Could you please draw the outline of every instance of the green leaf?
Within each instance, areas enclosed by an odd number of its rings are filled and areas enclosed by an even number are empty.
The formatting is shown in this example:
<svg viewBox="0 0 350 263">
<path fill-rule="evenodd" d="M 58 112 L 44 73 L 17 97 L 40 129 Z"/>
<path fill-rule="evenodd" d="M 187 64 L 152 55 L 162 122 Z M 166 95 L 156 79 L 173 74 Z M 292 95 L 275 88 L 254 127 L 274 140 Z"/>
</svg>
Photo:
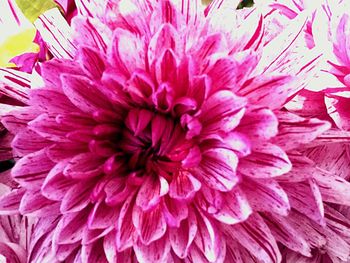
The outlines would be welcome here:
<svg viewBox="0 0 350 263">
<path fill-rule="evenodd" d="M 28 20 L 33 23 L 38 17 L 46 11 L 53 8 L 57 7 L 57 4 L 53 1 L 55 0 L 16 0 L 17 5 Z"/>
</svg>

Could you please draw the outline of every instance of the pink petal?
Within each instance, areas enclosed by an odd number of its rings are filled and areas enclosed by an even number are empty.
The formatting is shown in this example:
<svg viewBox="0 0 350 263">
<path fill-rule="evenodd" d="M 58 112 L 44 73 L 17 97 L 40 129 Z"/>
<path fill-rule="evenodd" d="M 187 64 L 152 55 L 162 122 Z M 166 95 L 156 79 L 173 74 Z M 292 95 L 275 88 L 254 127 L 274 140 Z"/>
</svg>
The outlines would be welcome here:
<svg viewBox="0 0 350 263">
<path fill-rule="evenodd" d="M 63 142 L 67 141 L 66 135 L 70 130 L 70 128 L 66 126 L 59 125 L 56 121 L 55 117 L 51 116 L 46 113 L 43 113 L 37 117 L 29 122 L 28 125 L 30 129 L 42 137 L 48 140 L 53 141 Z"/>
<path fill-rule="evenodd" d="M 105 200 L 106 204 L 110 206 L 114 206 L 124 202 L 128 197 L 130 194 L 130 188 L 125 179 L 126 178 L 113 178 L 107 182 L 104 187 L 103 187 L 106 194 L 106 196 Z"/>
<path fill-rule="evenodd" d="M 230 191 L 238 182 L 238 177 L 236 174 L 236 169 L 238 162 L 238 158 L 234 152 L 226 149 L 220 148 L 216 148 L 218 149 L 209 150 L 202 154 L 202 160 L 198 168 L 192 170 L 192 174 L 199 180 L 205 182 L 209 186 L 215 189 L 222 191 Z"/>
<path fill-rule="evenodd" d="M 135 244 L 134 249 L 137 259 L 139 262 L 150 263 L 158 263 L 167 262 L 167 260 L 166 260 L 169 256 L 170 248 L 170 244 L 169 240 L 167 236 L 164 236 L 163 238 L 153 242 L 149 245 L 145 245 L 139 241 Z"/>
<path fill-rule="evenodd" d="M 260 140 L 267 140 L 275 136 L 278 132 L 278 122 L 277 118 L 271 110 L 265 109 L 256 109 L 258 110 L 253 110 L 245 114 L 241 121 L 239 125 L 234 131 L 240 132 L 245 135 L 249 137 L 251 141 Z"/>
<path fill-rule="evenodd" d="M 76 242 L 81 241 L 84 230 L 87 226 L 86 225 L 87 219 L 88 213 L 87 215 L 87 210 L 83 211 L 80 211 L 75 213 L 71 213 L 64 215 L 63 216 L 59 223 L 56 227 L 57 235 L 57 240 L 58 244 L 72 244 Z"/>
<path fill-rule="evenodd" d="M 150 64 L 150 65 L 154 65 L 155 61 L 163 54 L 166 49 L 171 49 L 175 51 L 181 48 L 180 43 L 179 36 L 175 28 L 170 24 L 163 24 L 158 30 L 152 37 L 150 41 L 150 43 L 148 47 L 148 60 Z"/>
<path fill-rule="evenodd" d="M 78 50 L 77 54 L 77 58 L 76 58 L 80 63 L 81 64 L 84 71 L 90 78 L 95 79 L 101 79 L 104 69 L 105 69 L 104 58 L 100 52 L 96 50 L 89 47 L 82 47 Z"/>
<path fill-rule="evenodd" d="M 126 89 L 130 95 L 133 100 L 134 101 L 141 104 L 142 103 L 148 102 L 150 97 L 153 93 L 155 89 L 153 81 L 147 72 L 146 72 L 139 70 L 135 70 L 132 74 L 130 79 L 129 80 L 126 84 Z"/>
<path fill-rule="evenodd" d="M 39 189 L 45 178 L 52 168 L 53 168 L 54 164 L 47 156 L 44 149 L 31 154 L 27 155 L 19 160 L 12 169 L 12 176 L 19 184 L 27 189 Z"/>
<path fill-rule="evenodd" d="M 168 193 L 169 189 L 169 186 L 167 182 L 163 177 L 159 176 L 158 175 L 155 179 L 152 175 L 149 175 L 149 177 L 142 185 L 138 193 L 136 200 L 136 205 L 143 209 L 141 210 L 147 211 L 153 208 L 158 205 L 159 202 L 161 197 Z"/>
<path fill-rule="evenodd" d="M 94 139 L 89 142 L 89 149 L 91 153 L 97 155 L 95 156 L 103 157 L 107 158 L 114 154 L 115 154 L 115 144 L 112 142 L 108 140 L 94 140 Z"/>
<path fill-rule="evenodd" d="M 276 240 L 280 242 L 288 248 L 298 252 L 305 256 L 311 256 L 311 249 L 308 243 L 304 238 L 302 234 L 291 225 L 283 216 L 275 215 L 268 215 L 262 214 L 263 217 L 266 223 L 269 227 L 272 234 L 276 239 Z"/>
<path fill-rule="evenodd" d="M 26 129 L 19 132 L 17 133 L 13 139 L 11 146 L 12 146 L 15 155 L 19 157 L 22 157 L 26 155 L 40 150 L 50 145 L 50 141 L 46 140 L 34 132 L 28 129 Z"/>
<path fill-rule="evenodd" d="M 126 76 L 129 77 L 133 71 L 138 68 L 145 69 L 145 53 L 144 51 L 145 45 L 142 39 L 136 35 L 129 32 L 129 31 L 118 28 L 113 33 L 113 38 L 112 43 L 113 43 L 110 47 L 109 53 L 110 63 L 117 66 L 119 71 Z"/>
<path fill-rule="evenodd" d="M 76 0 L 75 3 L 77 7 L 78 13 L 84 17 L 90 17 L 97 18 L 102 15 L 104 10 L 106 7 L 106 3 L 101 3 L 100 1 L 94 0 L 87 0 L 89 1 L 83 0 Z"/>
<path fill-rule="evenodd" d="M 272 139 L 272 142 L 278 145 L 284 149 L 289 150 L 297 147 L 302 144 L 306 144 L 314 140 L 317 136 L 321 134 L 330 128 L 330 123 L 316 119 L 305 119 L 291 113 L 278 113 L 279 125 L 279 133 L 276 137 Z"/>
<path fill-rule="evenodd" d="M 153 115 L 150 111 L 146 110 L 139 110 L 135 109 L 130 111 L 125 121 L 125 125 L 136 135 L 139 135 L 149 124 L 152 119 Z"/>
<path fill-rule="evenodd" d="M 240 247 L 240 246 L 237 241 L 231 238 L 232 237 L 227 237 L 226 240 L 226 254 L 225 263 L 233 262 L 240 263 L 246 263 L 249 261 L 244 261 L 243 255 L 242 254 L 242 250 L 244 250 L 244 248 Z"/>
<path fill-rule="evenodd" d="M 170 82 L 174 83 L 176 80 L 177 67 L 177 63 L 178 59 L 174 53 L 171 49 L 166 49 L 162 55 L 157 59 L 156 64 L 156 76 L 158 83 L 166 82 Z"/>
<path fill-rule="evenodd" d="M 197 231 L 197 225 L 196 218 L 193 212 L 189 210 L 189 215 L 187 219 L 183 220 L 180 224 L 179 228 L 170 228 L 169 231 L 169 238 L 171 245 L 172 248 L 176 255 L 181 258 L 185 258 L 187 255 L 191 245 L 196 235 Z"/>
<path fill-rule="evenodd" d="M 40 93 L 42 89 L 45 94 L 46 90 L 50 90 L 56 93 L 62 93 L 62 82 L 60 78 L 62 74 L 66 73 L 74 75 L 82 75 L 82 69 L 78 63 L 68 59 L 56 59 L 54 58 L 40 65 L 41 75 L 43 79 L 45 84 L 45 88 L 41 89 L 41 88 L 36 91 Z M 68 98 L 64 95 L 56 95 L 54 96 L 64 97 L 63 101 L 58 100 L 59 101 L 52 101 L 53 105 L 56 105 L 57 102 L 59 106 L 62 101 L 65 105 Z M 49 98 L 42 98 L 44 99 L 48 99 L 50 102 Z M 49 94 L 43 97 L 50 96 Z M 46 105 L 47 108 L 51 105 Z M 42 108 L 44 105 L 40 104 Z M 33 91 L 35 95 L 35 93 L 37 92 Z M 70 105 L 70 102 L 67 104 Z"/>
<path fill-rule="evenodd" d="M 104 229 L 109 227 L 110 226 L 114 225 L 117 220 L 119 215 L 119 211 L 115 208 L 112 209 L 103 202 L 99 202 L 95 204 L 93 209 L 90 213 L 88 219 L 88 228 L 91 229 Z"/>
<path fill-rule="evenodd" d="M 218 52 L 223 51 L 223 50 L 225 46 L 225 41 L 223 38 L 222 34 L 217 33 L 207 36 L 205 36 L 201 42 L 197 45 L 193 46 L 191 51 L 193 52 L 193 57 L 195 57 L 197 61 L 203 61 L 208 57 Z M 211 77 L 217 78 L 218 76 L 214 73 L 216 73 L 220 72 L 219 67 L 214 67 L 211 72 L 213 74 L 207 74 Z M 227 87 L 225 86 L 215 84 L 215 89 L 217 90 Z M 225 74 L 230 74 L 230 71 L 225 71 Z M 233 76 L 232 82 L 236 81 L 235 80 L 235 76 Z M 234 72 L 236 68 L 232 68 Z M 219 83 L 225 83 L 225 81 L 223 81 Z M 230 81 L 227 78 L 226 81 Z"/>
<path fill-rule="evenodd" d="M 254 214 L 249 217 L 249 219 L 243 223 L 232 226 L 227 227 L 226 231 L 228 235 L 231 235 L 237 239 L 237 241 L 251 253 L 259 259 L 265 262 L 281 262 L 281 255 L 278 247 L 274 237 L 271 233 L 268 227 L 263 220 L 258 214 Z"/>
<path fill-rule="evenodd" d="M 79 183 L 78 183 L 70 188 L 66 193 L 61 203 L 60 210 L 62 214 L 66 214 L 83 210 L 90 202 L 90 197 L 94 183 L 95 182 L 89 182 L 83 181 Z"/>
<path fill-rule="evenodd" d="M 118 251 L 122 251 L 128 248 L 133 246 L 133 244 L 135 237 L 135 228 L 133 224 L 133 209 L 135 202 L 135 193 L 130 193 L 130 194 L 129 198 L 125 201 L 120 211 L 120 213 L 119 217 L 117 221 L 117 227 L 116 246 Z"/>
<path fill-rule="evenodd" d="M 323 118 L 327 116 L 327 112 L 324 99 L 326 98 L 323 92 L 318 92 L 310 91 L 305 89 L 301 91 L 287 103 L 286 107 L 288 110 L 297 114 L 300 116 L 311 117 L 315 117 L 325 119 Z"/>
<path fill-rule="evenodd" d="M 73 75 L 67 75 L 61 75 L 61 79 L 63 84 L 63 90 L 66 95 L 72 103 L 84 112 L 91 113 L 103 109 L 107 109 L 107 110 L 111 108 L 109 101 L 105 98 L 99 90 L 93 86 L 93 84 L 90 80 L 85 77 Z"/>
<path fill-rule="evenodd" d="M 197 224 L 198 228 L 196 236 L 193 242 L 198 246 L 199 250 L 203 253 L 206 259 L 211 262 L 215 262 L 218 257 L 220 253 L 220 247 L 222 242 L 224 242 L 220 236 L 220 234 L 218 230 L 211 220 L 203 214 L 197 214 Z"/>
<path fill-rule="evenodd" d="M 257 105 L 261 107 L 267 107 L 271 109 L 277 109 L 281 107 L 287 101 L 288 97 L 295 93 L 294 87 L 290 87 L 290 82 L 293 80 L 291 76 L 286 75 L 284 76 L 259 76 L 252 80 L 245 83 L 238 92 L 238 95 L 243 96 L 247 98 L 251 104 Z"/>
<path fill-rule="evenodd" d="M 110 40 L 112 36 L 111 30 L 107 27 L 100 21 L 96 19 L 92 19 L 84 15 L 83 17 L 75 16 L 72 20 L 71 24 L 75 34 L 75 40 L 78 42 L 83 41 L 83 43 L 75 43 L 78 44 L 83 44 L 94 48 L 102 51 L 106 53 L 108 45 L 110 44 Z M 76 1 L 77 4 L 83 1 L 87 3 L 86 1 L 82 0 Z M 91 9 L 87 12 L 96 11 L 95 9 Z M 79 10 L 79 5 L 78 8 Z"/>
<path fill-rule="evenodd" d="M 169 227 L 180 227 L 180 225 L 181 221 L 187 218 L 188 214 L 188 208 L 187 204 L 178 201 L 170 198 L 166 196 L 163 199 L 163 214 L 165 218 L 166 222 Z"/>
<path fill-rule="evenodd" d="M 197 103 L 197 107 L 200 108 L 207 96 L 209 91 L 211 88 L 211 81 L 207 75 L 203 75 L 201 76 L 195 76 L 191 84 L 189 82 L 187 85 L 190 87 L 186 90 L 187 94 L 187 97 L 195 99 Z M 186 74 L 191 74 L 191 60 L 187 61 L 188 66 Z M 188 78 L 189 78 L 193 76 L 188 76 Z M 185 83 L 182 85 L 186 85 L 187 84 Z"/>
<path fill-rule="evenodd" d="M 310 179 L 302 183 L 284 184 L 283 187 L 287 193 L 290 201 L 291 206 L 298 211 L 304 214 L 316 222 L 322 225 L 325 225 L 324 218 L 324 209 L 321 195 L 320 190 L 317 185 L 316 180 Z"/>
<path fill-rule="evenodd" d="M 71 178 L 84 179 L 95 177 L 101 174 L 102 172 L 102 165 L 104 160 L 100 158 L 96 158 L 96 155 L 95 155 L 91 153 L 83 153 L 76 156 L 70 160 L 64 170 L 64 175 Z"/>
<path fill-rule="evenodd" d="M 228 147 L 234 151 L 237 155 L 237 156 L 241 158 L 247 156 L 252 153 L 251 152 L 251 143 L 250 139 L 245 136 L 245 135 L 238 132 L 230 132 L 227 136 L 223 136 L 223 138 L 219 140 L 226 146 L 224 147 Z"/>
<path fill-rule="evenodd" d="M 2 116 L 1 121 L 5 128 L 13 134 L 15 134 L 26 128 L 28 122 L 36 118 L 40 113 L 37 109 L 35 109 L 27 107 L 22 107 L 21 109 L 12 111 L 6 115 Z"/>
<path fill-rule="evenodd" d="M 31 83 L 31 76 L 28 74 L 20 71 L 7 68 L 0 68 L 0 94 L 3 94 L 11 98 L 13 98 L 25 104 L 29 103 L 28 102 L 28 88 L 30 87 Z"/>
<path fill-rule="evenodd" d="M 30 100 L 29 101 L 30 104 L 43 110 L 46 111 L 53 113 L 65 113 L 76 112 L 77 108 L 73 105 L 65 95 L 58 91 L 56 91 L 48 89 L 41 88 L 39 89 L 34 89 L 30 90 L 29 95 Z M 47 68 L 49 66 L 45 64 Z"/>
<path fill-rule="evenodd" d="M 19 188 L 21 189 L 15 189 L 13 190 L 9 193 L 2 196 L 1 195 L 0 202 L 0 214 L 3 215 L 18 214 L 19 212 L 19 206 L 22 198 L 25 192 L 25 189 L 23 188 Z"/>
<path fill-rule="evenodd" d="M 45 179 L 41 187 L 41 191 L 43 195 L 44 196 L 49 199 L 52 200 L 58 201 L 62 200 L 67 191 L 69 190 L 71 186 L 75 184 L 75 181 L 71 179 L 68 179 L 64 176 L 63 171 L 66 166 L 67 162 L 59 162 L 52 168 L 45 178 Z"/>
<path fill-rule="evenodd" d="M 349 182 L 342 178 L 329 173 L 319 171 L 319 172 L 314 174 L 313 176 L 320 190 L 323 200 L 328 202 L 340 204 L 344 205 L 348 205 L 350 202 L 350 191 L 348 191 L 350 184 Z"/>
<path fill-rule="evenodd" d="M 284 31 L 271 41 L 264 47 L 264 52 L 262 57 L 260 60 L 259 66 L 262 70 L 262 73 L 266 71 L 271 67 L 278 67 L 278 64 L 281 63 L 280 58 L 287 60 L 288 56 L 286 59 L 286 54 L 288 55 L 291 51 L 294 47 L 295 42 L 302 36 L 302 33 L 306 23 L 307 19 L 305 15 L 301 15 L 294 19 L 293 21 Z"/>
<path fill-rule="evenodd" d="M 334 209 L 330 206 L 326 205 L 328 206 L 325 206 L 325 219 L 328 227 L 338 234 L 342 237 L 343 237 L 345 241 L 349 242 L 350 225 L 350 221 L 346 216 Z"/>
<path fill-rule="evenodd" d="M 341 17 L 336 29 L 336 40 L 334 44 L 334 48 L 333 51 L 337 58 L 342 64 L 349 65 L 350 63 L 350 55 L 348 51 L 348 46 L 346 45 L 347 41 L 347 37 L 346 32 L 348 32 L 349 24 L 349 18 L 348 14 L 344 13 Z"/>
<path fill-rule="evenodd" d="M 259 178 L 269 178 L 279 176 L 290 171 L 292 167 L 292 165 L 286 153 L 282 149 L 275 145 L 267 143 L 255 146 L 252 150 L 252 153 L 246 157 L 240 160 L 238 171 L 245 175 L 252 177 Z"/>
<path fill-rule="evenodd" d="M 243 181 L 243 189 L 246 194 L 250 204 L 256 211 L 265 211 L 282 215 L 287 216 L 291 208 L 289 202 L 287 194 L 284 190 L 276 181 L 268 179 L 262 180 L 257 180 L 245 178 Z"/>
<path fill-rule="evenodd" d="M 46 216 L 58 215 L 59 213 L 59 203 L 48 199 L 41 195 L 40 190 L 36 190 L 34 191 L 26 191 L 21 200 L 21 202 L 19 208 L 20 213 L 23 214 L 31 216 L 35 216 L 39 217 Z"/>
<path fill-rule="evenodd" d="M 144 212 L 139 206 L 135 205 L 133 210 L 132 219 L 135 228 L 138 233 L 140 240 L 143 244 L 148 245 L 154 241 L 158 240 L 163 237 L 166 231 L 167 227 L 166 221 L 164 217 L 163 212 L 160 206 L 157 207 L 150 211 Z"/>
<path fill-rule="evenodd" d="M 77 155 L 79 155 L 88 151 L 88 149 L 87 145 L 82 143 L 69 141 L 70 142 L 59 142 L 54 144 L 49 147 L 48 147 L 46 152 L 49 158 L 53 161 L 57 163 L 62 161 L 71 159 Z"/>
<path fill-rule="evenodd" d="M 117 262 L 117 249 L 115 241 L 116 233 L 116 231 L 110 231 L 103 239 L 103 247 L 105 255 L 109 263 L 110 262 Z"/>
<path fill-rule="evenodd" d="M 312 148 L 306 152 L 307 156 L 315 162 L 319 168 L 329 171 L 336 175 L 346 179 L 350 176 L 350 165 L 349 161 L 350 157 L 346 154 L 350 152 L 350 145 L 343 143 L 331 143 Z"/>
<path fill-rule="evenodd" d="M 3 262 L 25 262 L 26 260 L 26 251 L 19 245 L 15 243 L 9 242 L 0 242 L 1 259 L 6 261 Z"/>
<path fill-rule="evenodd" d="M 0 127 L 0 134 L 1 132 L 0 141 L 0 162 L 12 159 L 14 155 L 21 156 L 16 154 L 18 154 L 19 153 L 13 151 L 11 147 L 11 143 L 13 139 L 13 135 L 7 132 L 2 131 Z M 0 124 L 1 126 L 1 122 Z M 4 133 L 6 134 L 3 134 Z"/>
<path fill-rule="evenodd" d="M 91 244 L 86 245 L 82 245 L 81 254 L 81 261 L 82 263 L 95 262 L 104 263 L 108 263 L 108 262 L 105 256 L 103 248 L 103 244 L 102 241 L 98 241 Z"/>
<path fill-rule="evenodd" d="M 325 246 L 327 242 L 325 234 L 321 233 L 323 232 L 323 227 L 315 223 L 311 220 L 305 216 L 297 212 L 292 211 L 288 217 L 288 221 L 296 231 L 298 231 L 300 234 L 307 242 L 311 247 L 320 247 Z M 315 229 L 315 225 L 317 229 Z"/>
<path fill-rule="evenodd" d="M 292 169 L 289 172 L 278 177 L 278 181 L 281 182 L 292 182 L 290 183 L 300 182 L 304 181 L 312 177 L 312 175 L 315 171 L 315 163 L 310 159 L 306 157 L 304 153 L 301 153 L 296 151 L 292 151 L 288 153 L 288 156 L 290 160 L 293 165 Z"/>
<path fill-rule="evenodd" d="M 346 130 L 350 130 L 350 124 L 349 103 L 350 99 L 338 96 L 335 96 L 329 95 L 325 97 L 325 102 L 327 107 L 327 111 L 330 116 L 334 121 L 339 128 L 342 129 Z"/>
<path fill-rule="evenodd" d="M 213 83 L 212 84 L 212 88 L 211 93 L 222 90 L 232 90 L 235 86 L 237 82 L 236 80 L 237 74 L 236 74 L 238 66 L 235 60 L 228 58 L 221 58 L 216 61 L 214 65 L 212 65 L 210 69 L 206 72 L 211 79 Z"/>
<path fill-rule="evenodd" d="M 196 178 L 192 176 L 192 174 L 186 171 L 179 171 L 173 178 L 170 184 L 169 191 L 169 196 L 173 198 L 181 201 L 184 200 L 189 200 L 193 198 L 196 192 L 200 189 L 201 185 L 201 184 Z"/>
<path fill-rule="evenodd" d="M 244 106 L 246 105 L 246 101 L 243 97 L 239 97 L 229 91 L 219 91 L 210 96 L 202 105 L 202 110 L 200 120 L 203 126 L 202 134 L 209 133 L 219 130 L 223 131 L 228 132 L 236 127 L 243 116 L 244 110 Z"/>
<path fill-rule="evenodd" d="M 252 209 L 243 191 L 238 188 L 236 188 L 230 192 L 223 194 L 223 204 L 219 210 L 212 213 L 209 210 L 209 214 L 216 219 L 221 222 L 225 224 L 230 224 L 228 225 L 235 224 L 245 221 L 249 217 L 252 212 Z"/>
</svg>

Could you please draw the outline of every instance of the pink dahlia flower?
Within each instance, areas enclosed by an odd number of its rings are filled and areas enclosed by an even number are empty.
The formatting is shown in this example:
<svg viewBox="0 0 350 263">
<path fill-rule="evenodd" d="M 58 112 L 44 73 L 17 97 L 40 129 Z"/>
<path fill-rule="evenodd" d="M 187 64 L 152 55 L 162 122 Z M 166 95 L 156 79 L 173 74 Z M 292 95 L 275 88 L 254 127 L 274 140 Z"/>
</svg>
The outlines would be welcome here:
<svg viewBox="0 0 350 263">
<path fill-rule="evenodd" d="M 26 106 L 3 112 L 0 121 L 14 136 L 11 145 L 14 154 L 19 158 L 10 174 L 19 186 L 0 200 L 0 211 L 38 217 L 28 253 L 28 261 L 37 262 L 281 262 L 280 244 L 309 258 L 313 249 L 322 247 L 335 248 L 323 208 L 331 204 L 350 205 L 349 183 L 339 175 L 320 168 L 315 162 L 306 156 L 305 146 L 331 127 L 329 123 L 315 118 L 303 118 L 286 111 L 283 106 L 304 87 L 315 72 L 319 54 L 298 55 L 296 45 L 305 27 L 306 17 L 298 16 L 290 22 L 289 29 L 265 42 L 264 19 L 257 9 L 236 11 L 237 1 L 214 1 L 204 11 L 199 1 L 77 1 L 78 14 L 69 26 L 56 9 L 48 11 L 35 23 L 55 59 L 42 63 L 40 70 L 31 76 L 31 90 L 21 86 L 20 77 L 11 78 L 7 73 L 0 80 L 13 83 L 1 87 L 2 92 L 23 91 Z M 344 260 L 349 259 L 350 245 L 344 241 L 342 251 L 333 251 L 334 257 Z"/>
</svg>

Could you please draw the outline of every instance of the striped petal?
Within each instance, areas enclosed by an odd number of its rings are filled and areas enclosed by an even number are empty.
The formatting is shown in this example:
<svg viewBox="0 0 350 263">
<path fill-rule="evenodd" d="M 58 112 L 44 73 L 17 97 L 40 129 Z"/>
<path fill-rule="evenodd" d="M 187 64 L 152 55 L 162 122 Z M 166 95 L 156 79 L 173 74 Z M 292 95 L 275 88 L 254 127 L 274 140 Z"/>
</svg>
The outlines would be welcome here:
<svg viewBox="0 0 350 263">
<path fill-rule="evenodd" d="M 243 223 L 228 227 L 226 229 L 227 234 L 231 235 L 236 238 L 238 242 L 255 256 L 264 262 L 268 263 L 281 262 L 281 255 L 274 237 L 271 233 L 268 227 L 261 217 L 257 214 L 254 214 L 249 217 L 249 219 Z"/>
<path fill-rule="evenodd" d="M 55 8 L 45 12 L 34 22 L 35 26 L 40 33 L 42 37 L 47 45 L 51 53 L 57 58 L 73 58 L 76 51 L 76 48 L 72 40 L 72 32 L 70 27 L 58 9 Z"/>
</svg>

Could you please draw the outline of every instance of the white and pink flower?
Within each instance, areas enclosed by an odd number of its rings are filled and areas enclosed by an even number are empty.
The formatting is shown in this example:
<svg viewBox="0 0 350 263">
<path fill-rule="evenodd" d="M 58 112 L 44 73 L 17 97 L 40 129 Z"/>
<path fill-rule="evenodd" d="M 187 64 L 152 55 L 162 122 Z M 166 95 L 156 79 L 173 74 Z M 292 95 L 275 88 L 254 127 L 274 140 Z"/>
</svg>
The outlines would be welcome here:
<svg viewBox="0 0 350 263">
<path fill-rule="evenodd" d="M 350 246 L 346 239 L 339 251 L 332 250 L 334 244 L 326 241 L 333 237 L 327 218 L 328 208 L 335 204 L 350 205 L 349 183 L 339 174 L 330 173 L 310 156 L 308 145 L 312 142 L 318 143 L 331 126 L 330 122 L 306 116 L 302 117 L 285 110 L 284 105 L 304 88 L 317 72 L 317 65 L 321 55 L 316 50 L 303 55 L 299 46 L 308 19 L 303 15 L 296 15 L 284 32 L 267 34 L 267 21 L 258 9 L 234 10 L 239 1 L 215 0 L 205 9 L 199 1 L 166 1 L 140 0 L 118 1 L 76 0 L 78 14 L 69 25 L 56 8 L 48 11 L 37 20 L 36 25 L 54 58 L 41 64 L 38 72 L 12 77 L 19 73 L 13 69 L 2 72 L 0 91 L 22 101 L 26 105 L 18 108 L 5 107 L 1 115 L 1 122 L 14 137 L 11 142 L 13 154 L 19 158 L 10 174 L 19 186 L 0 200 L 0 211 L 38 217 L 27 258 L 33 262 L 282 262 L 279 244 L 307 257 L 312 256 L 312 249 L 327 248 L 333 257 L 344 261 L 349 258 Z"/>
</svg>

